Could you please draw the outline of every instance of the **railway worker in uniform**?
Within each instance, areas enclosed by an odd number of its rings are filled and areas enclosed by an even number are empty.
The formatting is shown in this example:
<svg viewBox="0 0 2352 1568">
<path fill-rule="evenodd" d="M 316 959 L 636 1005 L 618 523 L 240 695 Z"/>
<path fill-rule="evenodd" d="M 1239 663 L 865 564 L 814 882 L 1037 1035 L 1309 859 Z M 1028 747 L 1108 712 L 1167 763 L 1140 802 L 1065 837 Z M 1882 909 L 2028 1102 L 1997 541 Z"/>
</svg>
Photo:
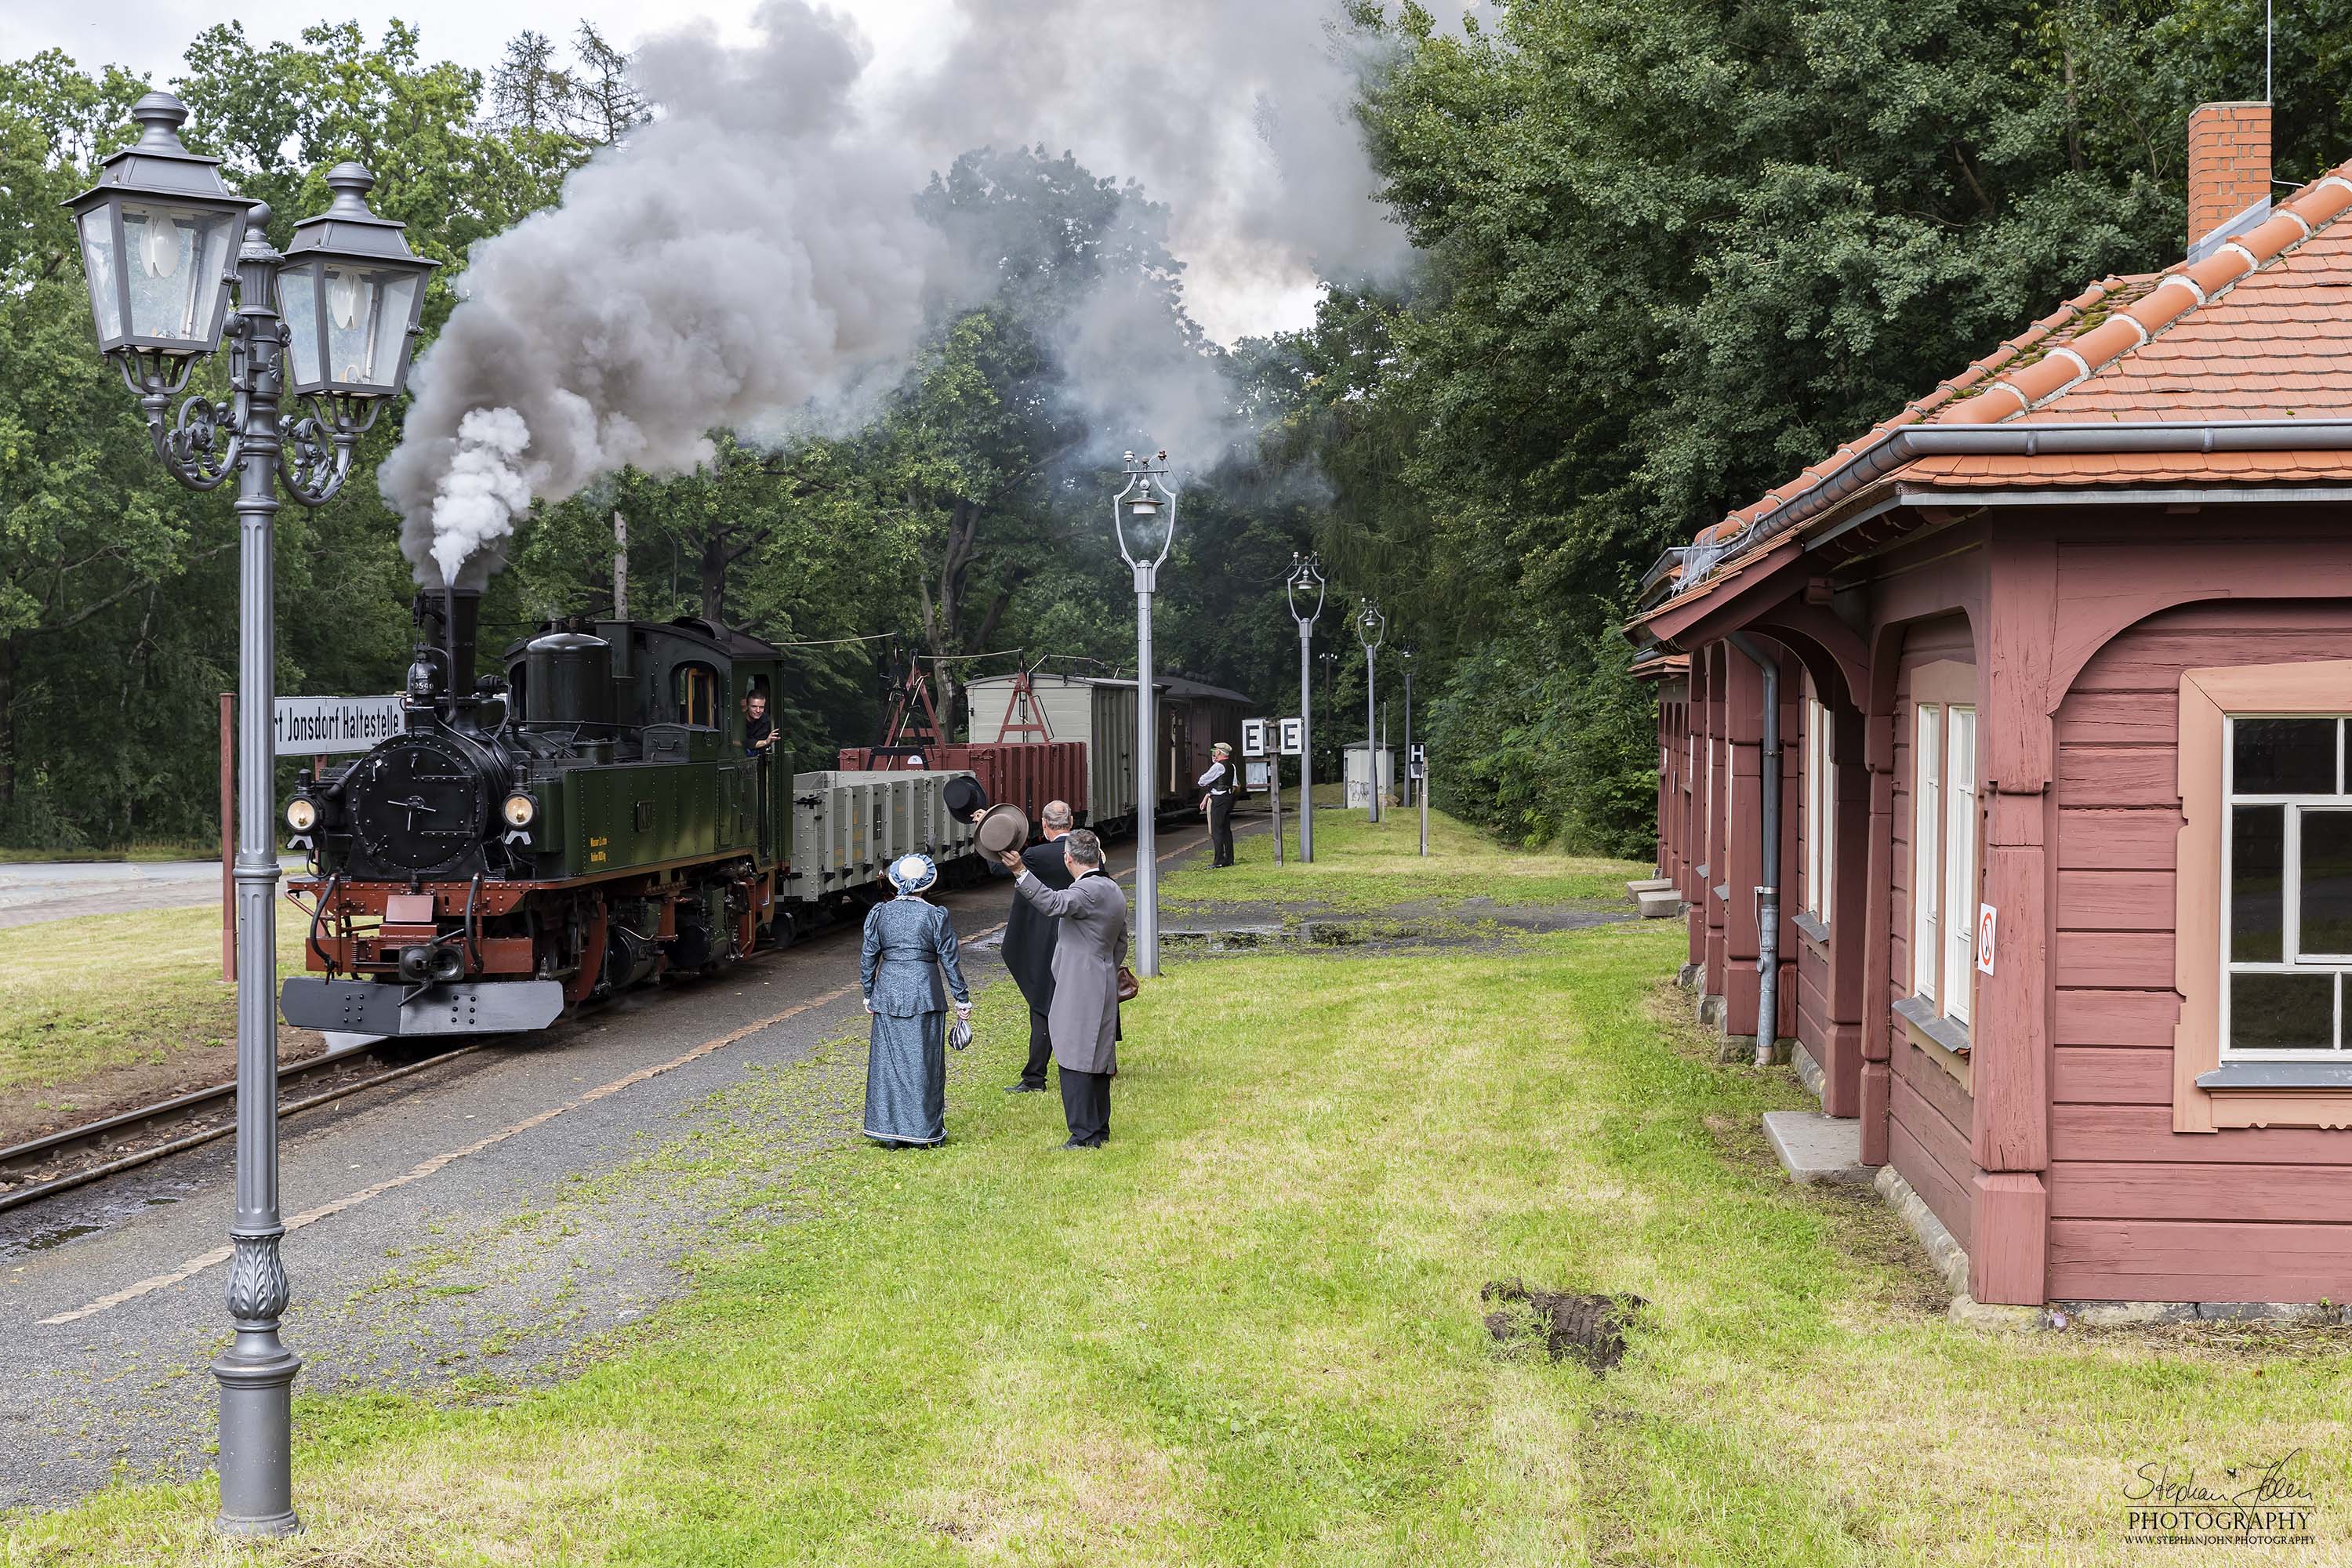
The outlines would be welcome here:
<svg viewBox="0 0 2352 1568">
<path fill-rule="evenodd" d="M 744 699 L 745 719 L 743 750 L 746 756 L 763 759 L 772 756 L 776 737 L 775 726 L 768 712 L 768 699 L 764 690 L 754 689 Z"/>
<path fill-rule="evenodd" d="M 1213 748 L 1213 765 L 1196 781 L 1205 793 L 1202 803 L 1208 819 L 1213 847 L 1213 868 L 1230 867 L 1235 863 L 1231 822 L 1232 809 L 1240 792 L 1240 775 L 1231 743 L 1219 741 Z"/>
<path fill-rule="evenodd" d="M 957 939 L 946 910 L 919 896 L 937 880 L 937 868 L 929 857 L 912 853 L 892 863 L 887 871 L 897 896 L 872 908 L 865 922 L 859 980 L 871 1023 L 867 1081 L 862 1131 L 886 1147 L 900 1148 L 943 1142 L 947 993 L 951 992 L 959 1022 L 969 1018 L 971 996 L 960 968 Z"/>
<path fill-rule="evenodd" d="M 1117 1070 L 1116 1043 L 1118 1037 L 1119 971 L 1127 952 L 1128 909 L 1124 893 L 1105 871 L 1102 846 L 1096 834 L 1080 828 L 1059 840 L 1072 883 L 1065 889 L 1050 889 L 1028 868 L 1019 851 L 1007 848 L 999 858 L 1016 877 L 1016 891 L 1058 924 L 1051 970 L 1054 984 L 1048 1023 L 1068 1129 L 1067 1148 L 1101 1147 L 1108 1139 L 1110 1083 Z"/>
<path fill-rule="evenodd" d="M 1002 946 L 1003 960 L 1024 998 L 1030 1013 L 1030 1051 L 1019 1080 L 1005 1091 L 1014 1093 L 1044 1092 L 1047 1086 L 1047 1070 L 1053 1060 L 1049 1015 L 1055 986 L 1053 969 L 1058 923 L 1016 890 Z M 1045 839 L 1021 852 L 1021 864 L 1045 888 L 1055 890 L 1067 889 L 1074 881 L 1059 841 L 1073 828 L 1074 816 L 1069 804 L 1057 800 L 1045 804 L 1039 816 Z"/>
</svg>

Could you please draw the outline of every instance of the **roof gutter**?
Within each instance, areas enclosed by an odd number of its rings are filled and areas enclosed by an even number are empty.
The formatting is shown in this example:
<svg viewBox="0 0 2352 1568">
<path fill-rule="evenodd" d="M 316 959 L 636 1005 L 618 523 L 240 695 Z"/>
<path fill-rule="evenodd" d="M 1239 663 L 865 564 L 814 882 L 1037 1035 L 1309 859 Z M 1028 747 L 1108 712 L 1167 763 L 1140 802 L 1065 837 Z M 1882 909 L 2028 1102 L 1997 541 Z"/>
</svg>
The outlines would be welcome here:
<svg viewBox="0 0 2352 1568">
<path fill-rule="evenodd" d="M 1758 518 L 1725 554 L 1726 558 L 1765 536 L 1801 525 L 1917 458 L 1959 455 L 2039 455 L 2306 450 L 2352 450 L 2352 420 L 2282 420 L 2278 421 L 2023 423 L 1976 426 L 1916 424 L 1881 433 L 1818 480 L 1789 495 L 1772 510 Z"/>
</svg>

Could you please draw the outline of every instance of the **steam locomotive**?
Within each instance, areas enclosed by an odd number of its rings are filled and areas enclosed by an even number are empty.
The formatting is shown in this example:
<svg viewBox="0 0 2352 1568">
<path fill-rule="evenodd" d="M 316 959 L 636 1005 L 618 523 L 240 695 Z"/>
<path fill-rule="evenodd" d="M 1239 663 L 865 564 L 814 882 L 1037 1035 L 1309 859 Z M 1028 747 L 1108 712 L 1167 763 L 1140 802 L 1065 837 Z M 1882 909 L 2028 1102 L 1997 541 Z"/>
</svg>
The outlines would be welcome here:
<svg viewBox="0 0 2352 1568">
<path fill-rule="evenodd" d="M 982 874 L 960 795 L 978 793 L 959 770 L 786 772 L 785 758 L 746 750 L 744 699 L 778 690 L 778 648 L 704 619 L 555 626 L 507 649 L 503 675 L 476 676 L 479 593 L 462 589 L 418 595 L 420 638 L 403 696 L 403 731 L 344 767 L 300 775 L 285 820 L 312 866 L 288 889 L 311 913 L 304 945 L 308 975 L 285 981 L 280 1012 L 293 1026 L 394 1037 L 544 1028 L 566 1009 L 663 974 L 709 973 L 871 902 L 890 860 L 913 850 L 934 856 L 949 886 Z"/>
</svg>

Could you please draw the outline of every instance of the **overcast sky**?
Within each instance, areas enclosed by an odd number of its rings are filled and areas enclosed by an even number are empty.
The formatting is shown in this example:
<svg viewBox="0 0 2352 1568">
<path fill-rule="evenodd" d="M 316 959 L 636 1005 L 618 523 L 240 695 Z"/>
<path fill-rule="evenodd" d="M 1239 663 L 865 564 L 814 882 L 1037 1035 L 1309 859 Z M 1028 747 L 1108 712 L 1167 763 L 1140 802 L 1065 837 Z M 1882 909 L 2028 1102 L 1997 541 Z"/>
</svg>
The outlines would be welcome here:
<svg viewBox="0 0 2352 1568">
<path fill-rule="evenodd" d="M 488 70 L 513 35 L 529 27 L 564 38 L 584 16 L 622 46 L 632 47 L 649 32 L 667 31 L 693 16 L 707 16 L 730 42 L 751 37 L 751 0 L 688 0 L 678 5 L 644 0 L 397 0 L 393 12 L 420 28 L 425 55 Z M 0 0 L 0 56 L 16 58 L 50 47 L 63 48 L 86 68 L 114 62 L 162 87 L 180 70 L 187 43 L 215 17 L 175 0 Z M 1219 341 L 1306 325 L 1318 293 L 1310 278 L 1275 279 L 1244 269 L 1221 276 L 1214 258 L 1189 257 L 1188 300 L 1196 317 Z M 872 81 L 879 87 L 939 65 L 960 21 L 947 0 L 831 0 L 834 8 L 852 16 L 876 47 Z M 234 12 L 257 44 L 291 38 L 310 23 L 353 15 L 338 0 L 240 0 Z M 371 37 L 381 36 L 381 22 L 366 21 Z"/>
</svg>

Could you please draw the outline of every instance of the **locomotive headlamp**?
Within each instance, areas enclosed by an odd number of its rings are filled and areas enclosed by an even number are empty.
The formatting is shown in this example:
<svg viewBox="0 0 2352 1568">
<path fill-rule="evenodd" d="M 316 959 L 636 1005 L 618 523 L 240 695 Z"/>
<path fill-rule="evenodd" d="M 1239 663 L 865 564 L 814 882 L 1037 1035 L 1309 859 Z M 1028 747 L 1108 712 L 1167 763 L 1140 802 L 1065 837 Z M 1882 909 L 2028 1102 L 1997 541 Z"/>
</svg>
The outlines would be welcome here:
<svg viewBox="0 0 2352 1568">
<path fill-rule="evenodd" d="M 502 811 L 504 818 L 509 826 L 516 828 L 527 827 L 535 820 L 538 809 L 536 802 L 530 795 L 518 791 L 509 795 L 504 802 Z"/>
<path fill-rule="evenodd" d="M 287 805 L 285 816 L 289 827 L 298 833 L 308 833 L 317 825 L 320 814 L 317 803 L 308 796 L 297 795 Z"/>
<path fill-rule="evenodd" d="M 278 293 L 289 336 L 289 382 L 291 394 L 378 398 L 397 395 L 404 380 L 411 343 L 420 320 L 427 277 L 437 263 L 414 255 L 402 235 L 404 225 L 375 216 L 363 200 L 375 180 L 362 165 L 348 163 L 337 165 L 325 178 L 335 197 L 328 211 L 297 225 L 278 276 Z"/>
</svg>

